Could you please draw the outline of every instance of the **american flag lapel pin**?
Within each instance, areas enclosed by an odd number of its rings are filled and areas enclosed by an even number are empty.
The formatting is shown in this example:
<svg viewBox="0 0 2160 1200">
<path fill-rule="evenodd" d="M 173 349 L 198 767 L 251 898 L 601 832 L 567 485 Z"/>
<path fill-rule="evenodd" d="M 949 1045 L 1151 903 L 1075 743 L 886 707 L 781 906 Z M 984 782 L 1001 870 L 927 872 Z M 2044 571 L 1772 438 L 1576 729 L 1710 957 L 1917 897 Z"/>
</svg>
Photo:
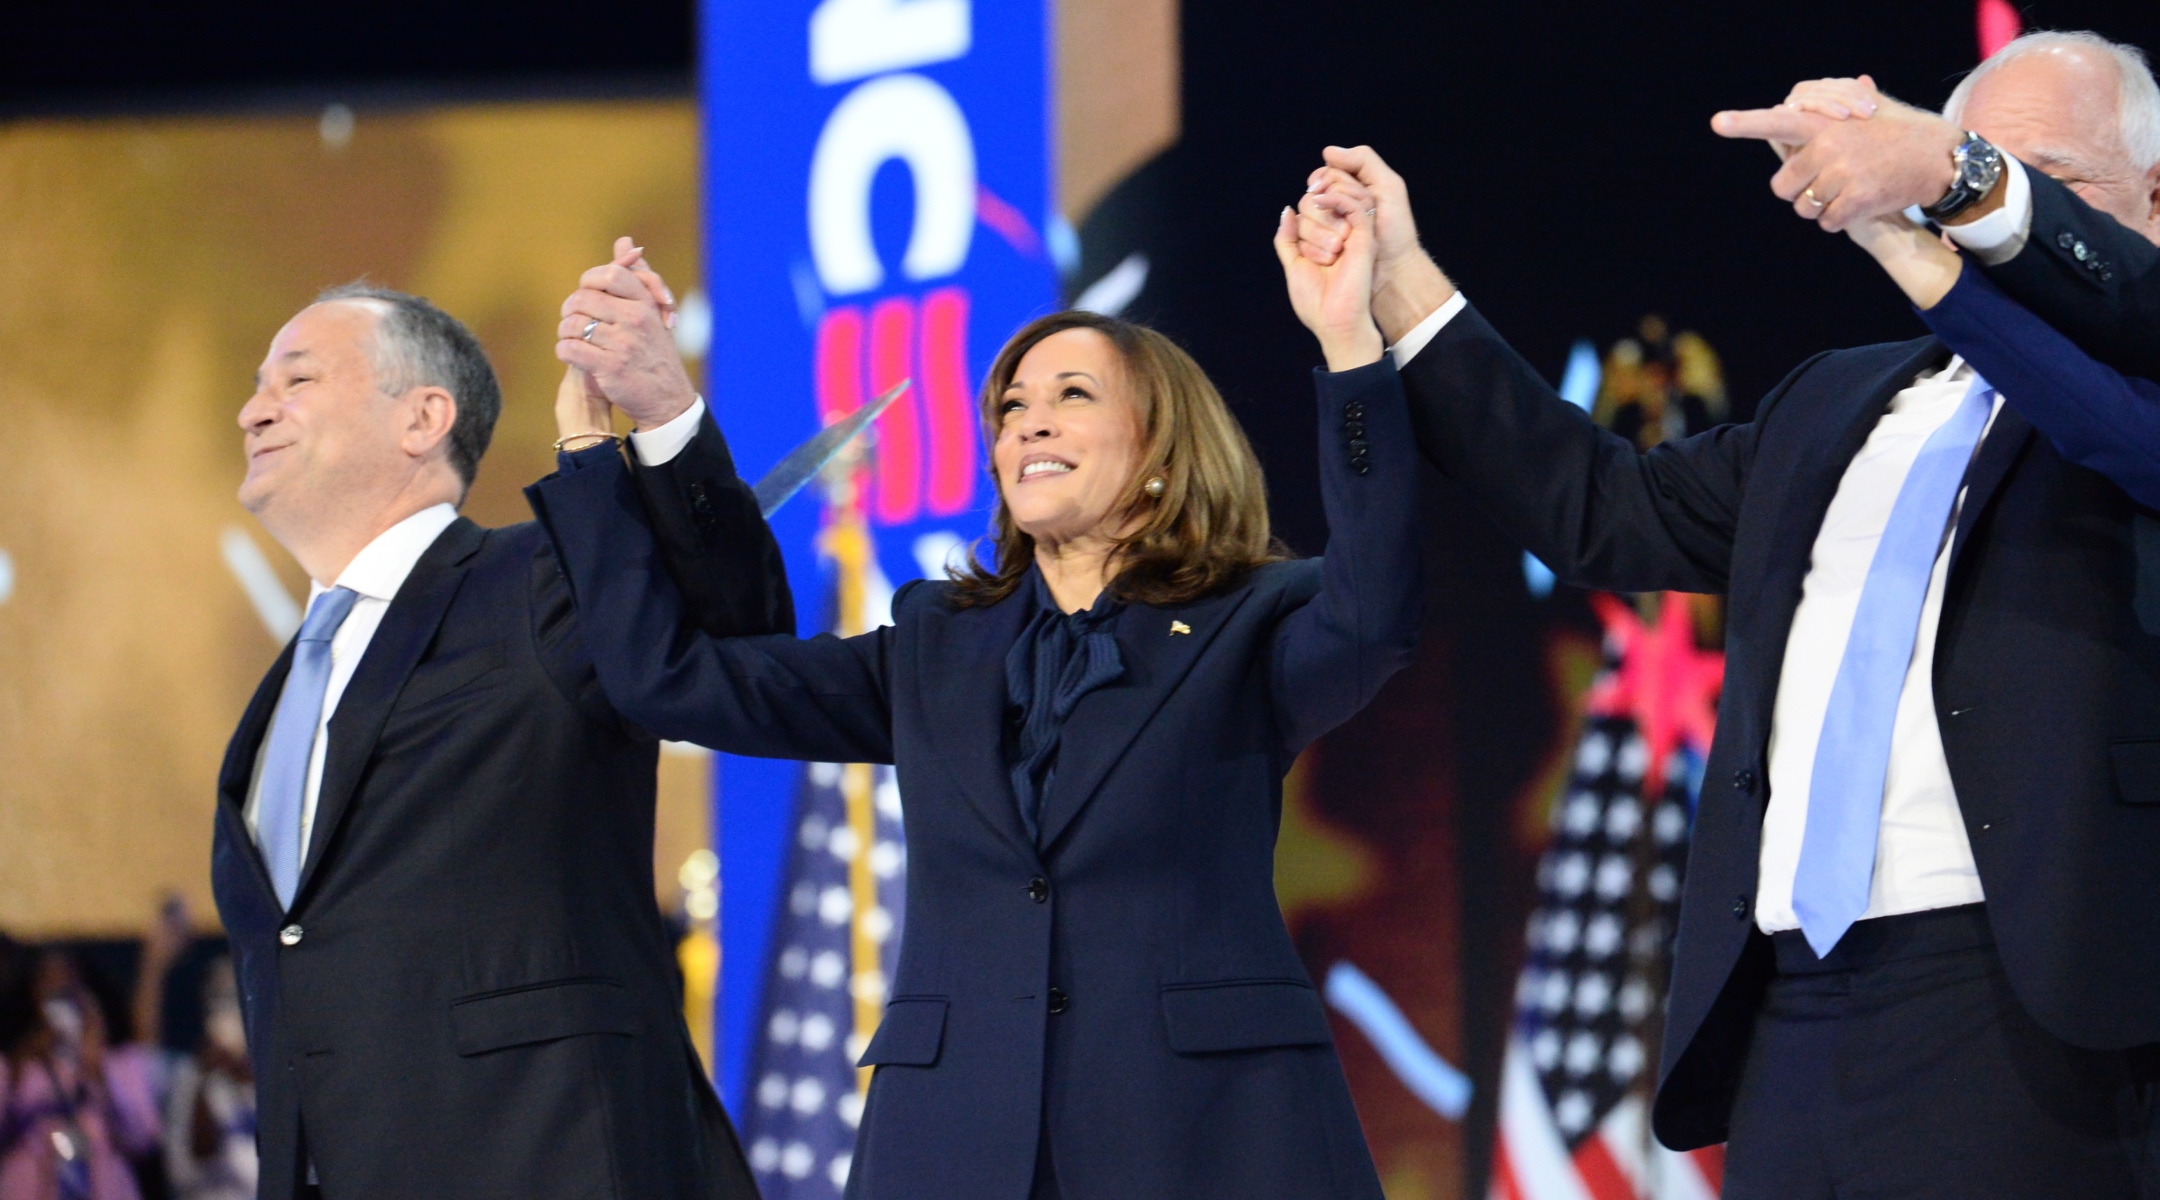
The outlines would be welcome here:
<svg viewBox="0 0 2160 1200">
<path fill-rule="evenodd" d="M 1191 630 L 1190 626 L 1179 620 L 1172 619 L 1170 630 L 1171 635 L 1190 634 Z"/>
</svg>

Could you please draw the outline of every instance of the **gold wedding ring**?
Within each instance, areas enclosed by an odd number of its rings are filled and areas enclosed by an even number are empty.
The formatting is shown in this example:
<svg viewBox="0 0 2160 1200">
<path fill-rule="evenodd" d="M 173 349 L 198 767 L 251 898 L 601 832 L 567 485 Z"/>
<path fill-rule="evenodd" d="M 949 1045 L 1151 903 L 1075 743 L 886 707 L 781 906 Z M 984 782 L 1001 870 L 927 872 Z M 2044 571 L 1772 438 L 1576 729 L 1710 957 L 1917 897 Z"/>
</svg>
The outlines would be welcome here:
<svg viewBox="0 0 2160 1200">
<path fill-rule="evenodd" d="M 1816 206 L 1819 210 L 1827 207 L 1827 202 L 1820 199 L 1814 194 L 1812 186 L 1804 190 L 1803 195 L 1808 201 Z"/>
</svg>

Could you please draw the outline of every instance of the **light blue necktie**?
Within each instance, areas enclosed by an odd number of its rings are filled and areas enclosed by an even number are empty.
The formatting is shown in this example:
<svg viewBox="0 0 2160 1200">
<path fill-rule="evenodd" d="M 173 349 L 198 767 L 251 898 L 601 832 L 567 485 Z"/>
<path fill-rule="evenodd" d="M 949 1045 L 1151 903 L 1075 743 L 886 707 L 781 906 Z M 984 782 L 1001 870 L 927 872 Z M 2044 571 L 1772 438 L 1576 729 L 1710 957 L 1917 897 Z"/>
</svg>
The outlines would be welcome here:
<svg viewBox="0 0 2160 1200">
<path fill-rule="evenodd" d="M 302 824 L 307 777 L 331 668 L 331 640 L 359 597 L 351 588 L 335 587 L 320 594 L 311 605 L 297 639 L 290 668 L 272 720 L 257 792 L 257 834 L 281 908 L 291 908 L 303 859 Z"/>
<path fill-rule="evenodd" d="M 1915 647 L 1924 599 L 1963 477 L 1988 420 L 1996 392 L 1977 377 L 1952 415 L 1923 445 L 1895 500 L 1869 568 L 1829 700 L 1813 764 L 1805 827 L 1791 898 L 1806 938 L 1818 957 L 1825 957 L 1868 907 L 1894 723 Z"/>
</svg>

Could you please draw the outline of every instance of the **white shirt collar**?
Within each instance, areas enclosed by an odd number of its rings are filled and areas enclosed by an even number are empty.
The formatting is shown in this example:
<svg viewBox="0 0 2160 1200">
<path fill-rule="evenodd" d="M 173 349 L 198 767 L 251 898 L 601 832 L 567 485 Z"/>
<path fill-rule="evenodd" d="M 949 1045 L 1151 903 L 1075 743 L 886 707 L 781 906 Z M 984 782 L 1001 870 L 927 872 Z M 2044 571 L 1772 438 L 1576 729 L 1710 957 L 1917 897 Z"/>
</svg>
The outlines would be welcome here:
<svg viewBox="0 0 2160 1200">
<path fill-rule="evenodd" d="M 363 597 L 391 602 L 421 556 L 457 517 L 455 506 L 441 502 L 409 516 L 381 533 L 357 554 L 334 583 L 351 589 Z M 328 587 L 311 581 L 309 604 Z"/>
</svg>

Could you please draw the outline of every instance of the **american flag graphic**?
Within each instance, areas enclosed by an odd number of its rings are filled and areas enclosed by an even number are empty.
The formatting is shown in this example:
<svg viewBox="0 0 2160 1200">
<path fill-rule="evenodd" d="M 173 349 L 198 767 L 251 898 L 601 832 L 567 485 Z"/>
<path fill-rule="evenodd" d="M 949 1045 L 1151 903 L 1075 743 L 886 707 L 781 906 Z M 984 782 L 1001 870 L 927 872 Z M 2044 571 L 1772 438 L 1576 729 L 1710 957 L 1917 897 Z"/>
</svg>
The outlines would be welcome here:
<svg viewBox="0 0 2160 1200">
<path fill-rule="evenodd" d="M 1699 772 L 1712 726 L 1723 655 L 1698 649 L 1694 615 L 1704 599 L 1667 593 L 1654 623 L 1645 623 L 1630 604 L 1610 595 L 1591 598 L 1606 630 L 1604 669 L 1592 686 L 1567 790 L 1554 810 L 1551 839 L 1538 867 L 1539 903 L 1528 924 L 1527 953 L 1503 1068 L 1490 1200 L 1714 1200 L 1721 1183 L 1722 1150 L 1674 1153 L 1657 1145 L 1648 1128 L 1649 1096 L 1654 1085 L 1669 958 Z"/>
<path fill-rule="evenodd" d="M 764 1200 L 832 1200 L 842 1195 L 848 1179 L 869 1071 L 854 1066 L 878 1025 L 897 958 L 903 920 L 906 861 L 899 790 L 891 767 L 863 764 L 809 763 L 799 786 L 789 859 L 766 978 L 758 1042 L 752 1054 L 752 1099 L 740 1129 Z M 848 637 L 890 622 L 891 587 L 878 570 L 859 507 L 860 490 L 842 477 L 819 548 L 835 568 L 834 631 Z"/>
</svg>

